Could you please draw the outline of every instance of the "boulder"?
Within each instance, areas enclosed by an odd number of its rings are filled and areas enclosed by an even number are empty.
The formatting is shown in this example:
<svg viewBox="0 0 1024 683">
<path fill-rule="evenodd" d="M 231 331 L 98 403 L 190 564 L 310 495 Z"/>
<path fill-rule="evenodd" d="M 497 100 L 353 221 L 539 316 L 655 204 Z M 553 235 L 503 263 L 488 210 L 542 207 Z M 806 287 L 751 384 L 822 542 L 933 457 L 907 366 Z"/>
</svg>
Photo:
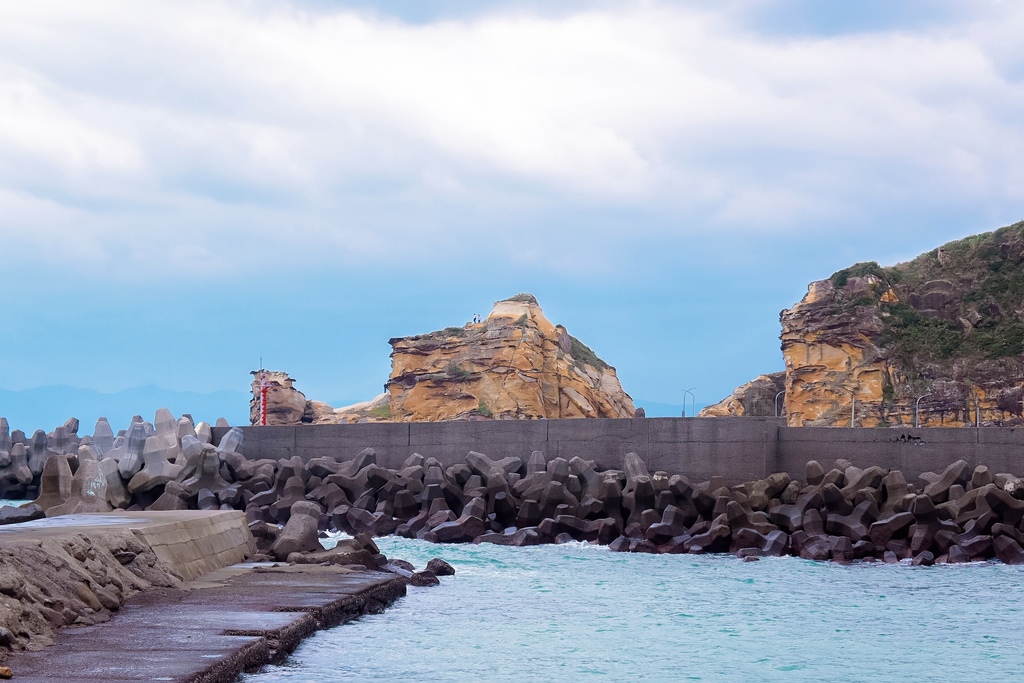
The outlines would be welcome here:
<svg viewBox="0 0 1024 683">
<path fill-rule="evenodd" d="M 426 570 L 433 572 L 437 576 L 450 576 L 455 574 L 455 570 L 454 567 L 442 559 L 438 558 L 433 558 L 426 564 Z"/>
</svg>

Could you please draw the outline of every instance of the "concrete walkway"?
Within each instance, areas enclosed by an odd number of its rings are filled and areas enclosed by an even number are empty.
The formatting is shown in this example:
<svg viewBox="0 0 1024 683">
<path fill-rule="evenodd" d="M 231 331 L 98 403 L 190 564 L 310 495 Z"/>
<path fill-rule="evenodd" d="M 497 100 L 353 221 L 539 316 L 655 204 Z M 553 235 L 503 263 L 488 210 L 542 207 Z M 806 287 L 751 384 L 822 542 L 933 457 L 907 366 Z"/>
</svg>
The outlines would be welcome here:
<svg viewBox="0 0 1024 683">
<path fill-rule="evenodd" d="M 39 652 L 22 652 L 7 661 L 19 683 L 61 683 L 65 681 L 102 681 L 106 683 L 169 681 L 184 683 L 226 683 L 235 680 L 241 672 L 284 659 L 301 640 L 317 630 L 345 622 L 366 613 L 378 613 L 407 591 L 404 582 L 393 574 L 314 565 L 285 566 L 241 564 L 210 573 L 189 584 L 189 590 L 157 589 L 133 597 L 108 623 L 60 631 L 55 645 Z"/>
</svg>

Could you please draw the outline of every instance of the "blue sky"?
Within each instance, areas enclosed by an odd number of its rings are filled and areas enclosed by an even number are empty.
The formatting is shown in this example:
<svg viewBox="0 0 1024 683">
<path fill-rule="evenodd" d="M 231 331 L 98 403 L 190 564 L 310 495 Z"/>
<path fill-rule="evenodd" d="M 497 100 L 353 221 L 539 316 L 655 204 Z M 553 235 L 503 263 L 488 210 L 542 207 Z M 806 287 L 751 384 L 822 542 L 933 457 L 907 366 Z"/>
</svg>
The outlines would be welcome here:
<svg viewBox="0 0 1024 683">
<path fill-rule="evenodd" d="M 534 292 L 547 314 L 617 367 L 624 387 L 640 403 L 682 404 L 682 390 L 694 386 L 697 406 L 720 400 L 741 382 L 780 368 L 778 312 L 802 298 L 808 284 L 856 261 L 898 262 L 947 241 L 1024 219 L 1024 4 L 1008 2 L 844 2 L 765 0 L 705 2 L 457 2 L 107 0 L 102 3 L 41 0 L 0 6 L 0 292 L 4 292 L 0 363 L 0 414 L 18 414 L 20 429 L 51 428 L 57 419 L 17 393 L 58 384 L 101 392 L 78 411 L 85 424 L 106 408 L 101 394 L 157 386 L 179 402 L 183 392 L 238 392 L 239 403 L 224 398 L 223 414 L 242 421 L 249 372 L 259 363 L 291 373 L 308 397 L 340 404 L 373 397 L 390 371 L 388 338 L 460 324 L 516 292 Z"/>
</svg>

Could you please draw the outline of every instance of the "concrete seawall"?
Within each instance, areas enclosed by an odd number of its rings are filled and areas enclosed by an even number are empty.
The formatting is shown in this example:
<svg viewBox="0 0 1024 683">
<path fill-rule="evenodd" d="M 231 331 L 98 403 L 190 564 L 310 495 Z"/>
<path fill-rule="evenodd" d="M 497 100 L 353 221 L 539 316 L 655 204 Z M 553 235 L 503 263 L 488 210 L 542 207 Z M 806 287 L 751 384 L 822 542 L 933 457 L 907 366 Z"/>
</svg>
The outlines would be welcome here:
<svg viewBox="0 0 1024 683">
<path fill-rule="evenodd" d="M 131 596 L 160 587 L 176 588 L 201 575 L 241 561 L 253 553 L 256 547 L 242 511 L 169 511 L 74 514 L 0 526 L 0 579 L 4 595 L 0 603 L 0 625 L 5 641 L 0 648 L 0 659 L 22 648 L 37 649 L 52 642 L 54 633 L 64 626 L 104 623 Z"/>
<path fill-rule="evenodd" d="M 322 456 L 354 457 L 363 448 L 374 447 L 379 465 L 396 469 L 414 451 L 448 465 L 464 461 L 466 453 L 473 449 L 495 458 L 514 456 L 525 458 L 534 450 L 543 451 L 548 458 L 581 456 L 604 468 L 619 468 L 626 452 L 634 452 L 644 459 L 651 471 L 662 470 L 700 480 L 717 474 L 732 482 L 750 481 L 781 470 L 802 478 L 806 461 L 814 459 L 826 465 L 841 457 L 860 467 L 875 465 L 901 470 L 910 478 L 924 471 L 939 471 L 960 458 L 972 465 L 986 465 L 995 472 L 1024 470 L 1024 428 L 910 428 L 888 429 L 786 427 L 780 418 L 675 418 L 395 423 L 282 427 L 245 427 L 243 452 L 249 459 L 300 457 L 303 461 Z M 227 430 L 216 429 L 216 440 Z"/>
<path fill-rule="evenodd" d="M 339 566 L 239 564 L 256 550 L 244 513 L 233 510 L 178 510 L 66 515 L 0 527 L 0 580 L 4 594 L 0 604 L 0 626 L 7 637 L 0 655 L 19 681 L 55 683 L 84 680 L 123 683 L 130 681 L 172 681 L 176 683 L 230 683 L 244 671 L 282 660 L 302 639 L 317 630 L 346 622 L 362 614 L 379 612 L 406 592 L 404 579 L 393 574 Z"/>
</svg>

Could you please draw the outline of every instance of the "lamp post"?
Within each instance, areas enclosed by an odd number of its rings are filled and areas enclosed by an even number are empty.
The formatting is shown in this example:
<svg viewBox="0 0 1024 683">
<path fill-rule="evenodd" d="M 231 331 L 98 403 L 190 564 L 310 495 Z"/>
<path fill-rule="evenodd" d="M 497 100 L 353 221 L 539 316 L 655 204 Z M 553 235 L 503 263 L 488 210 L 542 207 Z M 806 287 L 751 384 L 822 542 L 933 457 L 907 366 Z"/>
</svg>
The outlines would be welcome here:
<svg viewBox="0 0 1024 683">
<path fill-rule="evenodd" d="M 691 398 L 691 407 L 695 413 L 695 401 L 693 391 L 691 391 L 697 387 L 690 387 L 692 388 L 682 390 L 684 394 L 683 413 L 683 417 L 686 417 L 686 395 L 689 394 Z"/>
<path fill-rule="evenodd" d="M 775 401 L 774 399 L 775 407 L 775 417 L 778 418 L 779 416 L 779 410 L 778 401 L 779 397 L 786 393 L 785 390 L 778 392 L 775 396 Z"/>
<path fill-rule="evenodd" d="M 915 402 L 914 425 L 915 429 L 919 427 L 919 406 L 920 402 L 925 396 L 930 395 L 930 391 L 925 394 L 917 398 Z"/>
</svg>

